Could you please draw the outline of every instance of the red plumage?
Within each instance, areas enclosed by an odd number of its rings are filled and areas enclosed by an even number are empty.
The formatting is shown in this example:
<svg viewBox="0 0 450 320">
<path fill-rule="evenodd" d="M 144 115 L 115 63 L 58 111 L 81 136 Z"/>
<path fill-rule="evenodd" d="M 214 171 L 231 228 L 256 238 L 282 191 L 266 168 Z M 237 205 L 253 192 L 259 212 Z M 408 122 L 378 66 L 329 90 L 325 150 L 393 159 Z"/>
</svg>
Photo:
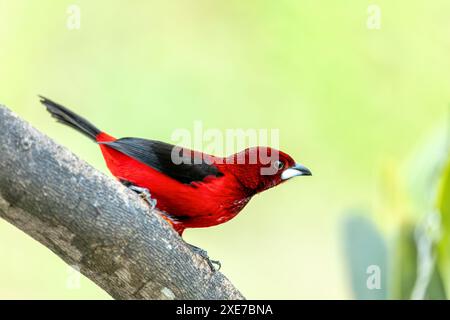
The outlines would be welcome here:
<svg viewBox="0 0 450 320">
<path fill-rule="evenodd" d="M 254 195 L 279 184 L 294 176 L 311 174 L 309 170 L 302 166 L 296 164 L 290 156 L 280 151 L 274 149 L 257 147 L 248 149 L 227 158 L 222 158 L 195 152 L 195 157 L 202 157 L 210 161 L 206 164 L 191 164 L 178 167 L 170 161 L 168 153 L 173 146 L 157 141 L 134 138 L 117 139 L 99 130 L 86 120 L 64 107 L 48 99 L 41 97 L 41 101 L 52 115 L 59 121 L 83 133 L 98 143 L 108 168 L 114 176 L 123 181 L 150 190 L 152 198 L 157 200 L 157 208 L 164 213 L 164 218 L 171 223 L 177 232 L 181 235 L 185 228 L 209 227 L 226 222 L 237 215 Z M 259 155 L 264 151 L 267 156 L 277 155 L 276 161 L 268 164 L 262 161 Z M 262 175 L 260 170 L 264 167 L 277 165 L 272 175 Z M 251 163 L 250 158 L 253 153 L 257 155 L 255 163 Z M 238 163 L 237 159 L 246 159 L 242 165 Z"/>
</svg>

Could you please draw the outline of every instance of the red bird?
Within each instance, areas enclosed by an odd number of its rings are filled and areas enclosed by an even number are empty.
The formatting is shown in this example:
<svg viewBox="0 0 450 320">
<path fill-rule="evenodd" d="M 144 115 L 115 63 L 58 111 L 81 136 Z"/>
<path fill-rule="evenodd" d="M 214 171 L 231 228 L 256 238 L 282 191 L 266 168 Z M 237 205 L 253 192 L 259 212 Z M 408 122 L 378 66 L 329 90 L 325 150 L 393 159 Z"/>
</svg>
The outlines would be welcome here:
<svg viewBox="0 0 450 320">
<path fill-rule="evenodd" d="M 61 105 L 41 96 L 41 101 L 54 118 L 60 122 L 77 130 L 99 144 L 107 166 L 113 175 L 130 188 L 143 194 L 145 198 L 162 212 L 164 217 L 181 236 L 185 228 L 197 228 L 213 226 L 226 222 L 236 216 L 245 206 L 254 195 L 277 185 L 295 176 L 311 175 L 310 171 L 305 167 L 296 163 L 289 155 L 275 149 L 262 147 L 249 148 L 226 158 L 217 157 L 182 148 L 182 164 L 174 163 L 173 156 L 176 146 L 159 141 L 136 138 L 123 138 L 117 139 L 101 131 L 89 122 Z M 262 174 L 262 169 L 272 165 L 272 174 Z M 262 160 L 263 153 L 274 160 L 269 163 Z M 251 161 L 253 155 L 256 161 Z"/>
</svg>

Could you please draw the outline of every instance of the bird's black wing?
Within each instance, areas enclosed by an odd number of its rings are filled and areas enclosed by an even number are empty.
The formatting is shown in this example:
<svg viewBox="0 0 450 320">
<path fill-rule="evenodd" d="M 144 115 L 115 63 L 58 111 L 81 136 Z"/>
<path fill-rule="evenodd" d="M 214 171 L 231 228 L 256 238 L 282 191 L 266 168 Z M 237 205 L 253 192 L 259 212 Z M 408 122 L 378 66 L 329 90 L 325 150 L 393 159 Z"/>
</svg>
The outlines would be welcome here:
<svg viewBox="0 0 450 320">
<path fill-rule="evenodd" d="M 145 164 L 178 181 L 182 183 L 188 184 L 192 182 L 201 181 L 208 176 L 214 176 L 219 177 L 223 175 L 218 168 L 202 157 L 202 153 L 196 152 L 166 143 L 158 141 L 136 138 L 122 138 L 111 142 L 100 142 Z"/>
</svg>

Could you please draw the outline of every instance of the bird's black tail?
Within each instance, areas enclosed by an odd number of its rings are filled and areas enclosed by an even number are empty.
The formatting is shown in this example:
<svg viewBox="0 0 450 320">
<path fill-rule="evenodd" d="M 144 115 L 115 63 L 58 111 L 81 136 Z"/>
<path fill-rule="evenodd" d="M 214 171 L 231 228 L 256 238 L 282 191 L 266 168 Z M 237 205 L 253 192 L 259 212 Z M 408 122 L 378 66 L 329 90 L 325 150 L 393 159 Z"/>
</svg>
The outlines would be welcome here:
<svg viewBox="0 0 450 320">
<path fill-rule="evenodd" d="M 41 96 L 39 96 L 41 100 L 39 101 L 44 105 L 45 105 L 48 111 L 52 116 L 52 117 L 56 118 L 58 122 L 62 123 L 82 133 L 91 139 L 96 141 L 96 137 L 101 131 L 98 129 L 88 121 L 61 105 Z"/>
</svg>

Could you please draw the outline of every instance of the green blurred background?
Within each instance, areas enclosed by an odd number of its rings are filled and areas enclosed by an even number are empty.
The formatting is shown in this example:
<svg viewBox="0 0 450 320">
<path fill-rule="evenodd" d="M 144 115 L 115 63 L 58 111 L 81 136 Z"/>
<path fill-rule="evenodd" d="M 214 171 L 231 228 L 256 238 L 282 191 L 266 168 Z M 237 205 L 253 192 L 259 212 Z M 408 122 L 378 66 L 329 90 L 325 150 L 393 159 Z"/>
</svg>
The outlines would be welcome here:
<svg viewBox="0 0 450 320">
<path fill-rule="evenodd" d="M 434 131 L 445 123 L 448 113 L 450 73 L 450 1 L 381 1 L 375 2 L 381 10 L 381 29 L 367 28 L 369 1 L 232 0 L 224 1 L 199 0 L 169 1 L 50 1 L 0 0 L 0 101 L 45 133 L 103 172 L 107 171 L 97 146 L 72 130 L 55 123 L 38 103 L 37 94 L 45 95 L 72 108 L 112 135 L 145 137 L 167 141 L 176 128 L 192 129 L 194 120 L 201 120 L 206 128 L 280 128 L 280 147 L 313 171 L 314 177 L 296 179 L 254 198 L 239 216 L 228 223 L 212 228 L 186 230 L 184 239 L 207 250 L 212 258 L 221 260 L 224 274 L 249 298 L 299 299 L 304 298 L 353 298 L 355 289 L 351 284 L 342 226 L 350 208 L 362 209 L 360 216 L 372 219 L 387 239 L 397 232 L 398 221 L 406 220 L 398 212 L 410 202 L 390 186 L 402 184 L 422 169 L 406 171 Z M 66 285 L 73 273 L 55 254 L 4 221 L 0 221 L 0 298 L 110 298 L 105 292 L 83 277 L 79 289 Z M 67 29 L 68 7 L 74 3 L 81 9 L 81 29 Z"/>
</svg>

